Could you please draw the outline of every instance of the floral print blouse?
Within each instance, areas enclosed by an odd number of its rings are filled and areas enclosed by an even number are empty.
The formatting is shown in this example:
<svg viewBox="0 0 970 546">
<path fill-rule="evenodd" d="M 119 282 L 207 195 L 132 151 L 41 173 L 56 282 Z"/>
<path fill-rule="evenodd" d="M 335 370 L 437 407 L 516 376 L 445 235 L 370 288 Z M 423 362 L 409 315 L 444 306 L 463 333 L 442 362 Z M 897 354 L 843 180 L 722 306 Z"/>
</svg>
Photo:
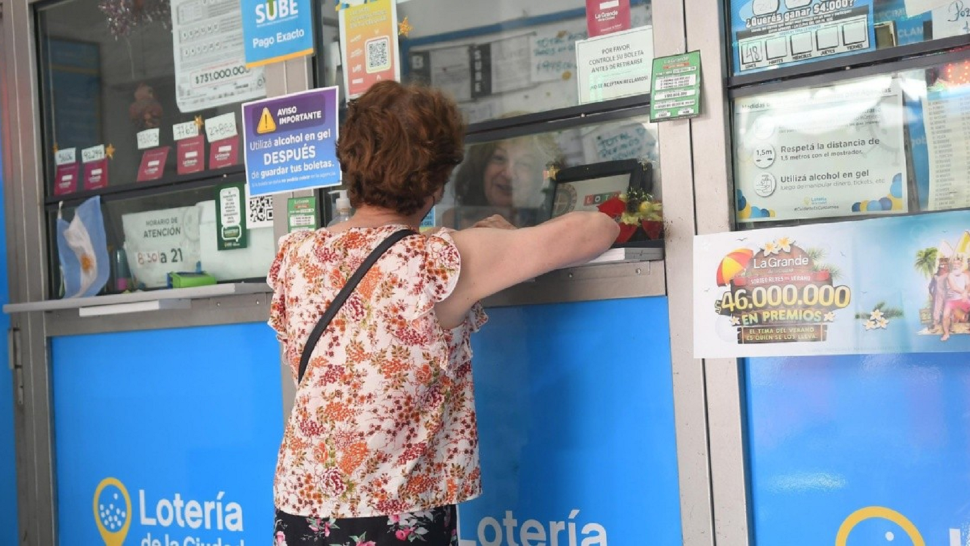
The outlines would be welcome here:
<svg viewBox="0 0 970 546">
<path fill-rule="evenodd" d="M 397 514 L 463 502 L 481 494 L 477 431 L 472 379 L 470 337 L 488 319 L 477 303 L 462 324 L 448 331 L 440 327 L 433 306 L 451 294 L 459 278 L 461 259 L 451 235 L 446 231 L 431 235 L 413 235 L 400 241 L 375 263 L 320 338 L 287 422 L 277 464 L 274 493 L 276 508 L 296 516 L 345 518 Z M 306 339 L 336 294 L 373 249 L 402 226 L 383 226 L 333 233 L 325 229 L 291 234 L 283 239 L 267 280 L 274 292 L 269 323 L 277 333 L 295 381 Z"/>
</svg>

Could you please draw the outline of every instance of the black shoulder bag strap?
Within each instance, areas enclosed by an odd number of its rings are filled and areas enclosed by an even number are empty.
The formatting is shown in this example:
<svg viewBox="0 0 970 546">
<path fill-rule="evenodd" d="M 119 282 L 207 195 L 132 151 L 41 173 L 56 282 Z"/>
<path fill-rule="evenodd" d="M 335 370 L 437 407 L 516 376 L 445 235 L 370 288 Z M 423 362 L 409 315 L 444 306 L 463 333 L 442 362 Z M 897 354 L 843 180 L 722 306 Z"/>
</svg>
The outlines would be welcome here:
<svg viewBox="0 0 970 546">
<path fill-rule="evenodd" d="M 309 364 L 312 353 L 319 339 L 332 320 L 359 283 L 379 258 L 391 247 L 405 237 L 416 234 L 412 229 L 402 229 L 392 234 L 379 245 L 364 261 L 347 282 L 321 317 L 306 342 L 301 358 L 298 377 L 298 384 L 301 384 Z"/>
</svg>

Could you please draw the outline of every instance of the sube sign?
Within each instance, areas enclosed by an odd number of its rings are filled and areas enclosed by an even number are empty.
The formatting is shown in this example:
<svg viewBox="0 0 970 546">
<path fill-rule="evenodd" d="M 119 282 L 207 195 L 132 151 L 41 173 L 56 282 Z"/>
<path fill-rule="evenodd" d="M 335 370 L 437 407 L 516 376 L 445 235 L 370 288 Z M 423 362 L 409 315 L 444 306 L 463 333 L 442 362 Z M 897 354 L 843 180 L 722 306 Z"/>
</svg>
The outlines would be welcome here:
<svg viewBox="0 0 970 546">
<path fill-rule="evenodd" d="M 308 0 L 242 0 L 245 57 L 247 66 L 253 67 L 313 54 L 313 34 L 311 10 Z"/>
</svg>

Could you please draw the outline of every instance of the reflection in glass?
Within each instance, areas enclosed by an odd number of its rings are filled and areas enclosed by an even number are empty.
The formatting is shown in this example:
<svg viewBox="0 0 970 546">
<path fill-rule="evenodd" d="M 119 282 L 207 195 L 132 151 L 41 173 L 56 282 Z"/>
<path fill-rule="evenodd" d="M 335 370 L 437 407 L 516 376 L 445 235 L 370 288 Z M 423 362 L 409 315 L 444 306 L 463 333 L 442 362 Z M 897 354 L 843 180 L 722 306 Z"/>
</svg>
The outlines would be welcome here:
<svg viewBox="0 0 970 546">
<path fill-rule="evenodd" d="M 652 164 L 656 180 L 658 157 L 656 127 L 645 118 L 634 118 L 628 120 L 490 142 L 472 144 L 467 147 L 464 162 L 455 170 L 452 181 L 446 188 L 446 197 L 438 207 L 437 224 L 459 229 L 474 225 L 477 221 L 494 214 L 501 215 L 517 227 L 534 225 L 552 217 L 552 184 L 550 177 L 563 168 L 624 159 L 634 159 Z M 652 189 L 659 192 L 659 183 Z"/>
</svg>

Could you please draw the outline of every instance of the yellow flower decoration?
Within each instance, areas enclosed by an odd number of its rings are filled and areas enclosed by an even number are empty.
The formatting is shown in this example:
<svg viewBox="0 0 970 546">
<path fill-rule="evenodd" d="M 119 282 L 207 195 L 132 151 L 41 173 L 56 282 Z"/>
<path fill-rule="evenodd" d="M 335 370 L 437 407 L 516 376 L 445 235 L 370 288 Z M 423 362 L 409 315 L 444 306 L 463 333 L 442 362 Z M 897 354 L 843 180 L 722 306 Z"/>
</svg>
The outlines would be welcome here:
<svg viewBox="0 0 970 546">
<path fill-rule="evenodd" d="M 780 248 L 783 252 L 787 253 L 791 252 L 791 245 L 795 242 L 788 237 L 781 237 L 776 243 Z"/>
</svg>

